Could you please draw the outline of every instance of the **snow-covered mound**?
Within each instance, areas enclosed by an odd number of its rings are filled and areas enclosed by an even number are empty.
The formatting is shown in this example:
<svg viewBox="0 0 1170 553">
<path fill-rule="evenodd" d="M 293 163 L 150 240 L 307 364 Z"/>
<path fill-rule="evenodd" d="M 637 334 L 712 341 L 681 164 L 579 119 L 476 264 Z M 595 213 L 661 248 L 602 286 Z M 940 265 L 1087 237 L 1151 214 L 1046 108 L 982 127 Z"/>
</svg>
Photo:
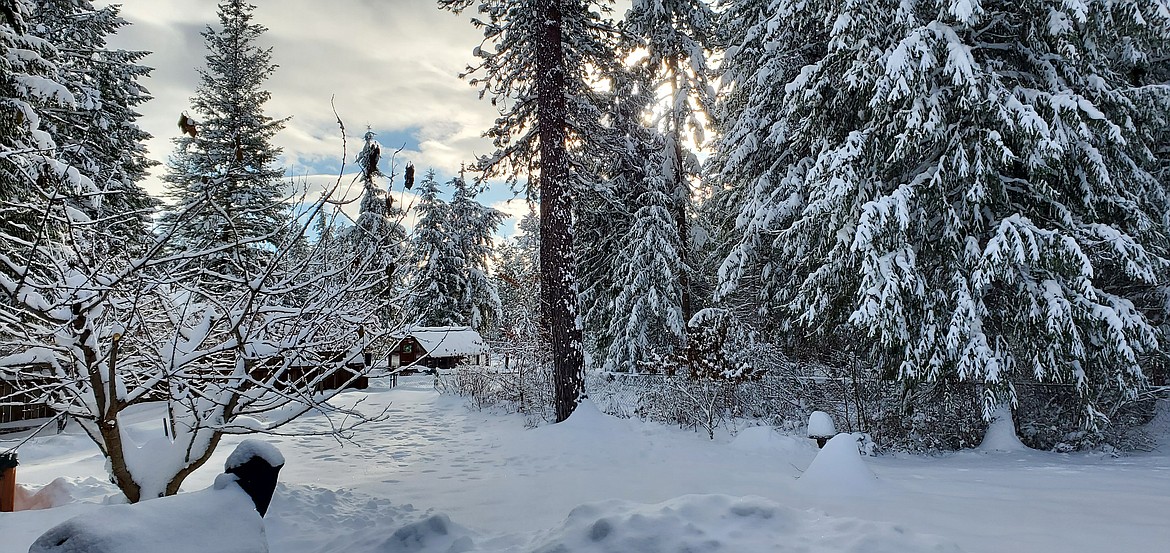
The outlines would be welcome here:
<svg viewBox="0 0 1170 553">
<path fill-rule="evenodd" d="M 474 550 L 475 546 L 466 529 L 453 523 L 447 515 L 435 514 L 417 522 L 406 525 L 395 531 L 390 538 L 374 549 L 380 553 L 460 553 Z"/>
<path fill-rule="evenodd" d="M 934 537 L 914 534 L 896 525 L 835 517 L 787 507 L 763 498 L 716 495 L 689 495 L 653 505 L 613 500 L 579 507 L 573 510 L 562 527 L 555 530 L 534 545 L 533 553 L 669 553 L 686 551 L 692 553 L 755 552 L 780 553 L 814 551 L 820 553 L 852 552 L 883 553 L 950 552 L 959 550 L 957 546 Z"/>
<path fill-rule="evenodd" d="M 805 491 L 821 494 L 848 495 L 863 494 L 875 491 L 878 481 L 861 457 L 855 436 L 848 433 L 840 433 L 830 439 L 813 460 L 810 465 L 799 478 L 798 483 Z"/>
<path fill-rule="evenodd" d="M 285 465 L 285 459 L 279 449 L 267 442 L 255 439 L 245 439 L 238 444 L 225 462 L 225 470 L 240 468 L 253 458 L 263 459 L 270 467 L 279 467 Z"/>
<path fill-rule="evenodd" d="M 591 450 L 617 448 L 625 447 L 619 440 L 629 439 L 632 433 L 629 421 L 603 413 L 592 400 L 585 399 L 577 407 L 568 419 L 556 424 L 549 424 L 532 429 L 523 433 L 515 443 L 523 450 L 539 456 L 583 445 Z"/>
<path fill-rule="evenodd" d="M 788 507 L 764 498 L 721 495 L 687 495 L 656 504 L 612 500 L 582 505 L 572 510 L 563 523 L 552 528 L 516 534 L 480 533 L 455 523 L 445 514 L 416 512 L 412 507 L 380 502 L 373 506 L 361 493 L 340 490 L 335 498 L 328 490 L 282 487 L 278 502 L 298 505 L 283 516 L 294 516 L 271 530 L 273 551 L 335 551 L 349 553 L 674 553 L 678 552 L 701 553 L 781 553 L 807 551 L 822 553 L 912 553 L 925 552 L 940 553 L 961 551 L 953 543 L 931 536 L 913 533 L 898 525 L 835 517 L 813 511 Z M 279 518 L 289 505 L 274 504 L 273 514 Z M 323 509 L 311 520 L 312 504 Z M 351 526 L 352 517 L 364 521 Z"/>
<path fill-rule="evenodd" d="M 1019 439 L 1016 433 L 1010 408 L 1003 404 L 996 411 L 984 437 L 978 449 L 987 452 L 995 451 L 1000 452 L 1010 452 L 1025 451 L 1029 449 Z"/>
<path fill-rule="evenodd" d="M 57 478 L 39 489 L 35 489 L 18 484 L 15 490 L 15 510 L 22 511 L 49 509 L 73 503 L 78 496 L 87 497 L 94 495 L 103 493 L 109 488 L 109 484 L 92 477 L 82 479 Z"/>
<path fill-rule="evenodd" d="M 814 441 L 806 438 L 800 438 L 779 433 L 769 426 L 756 426 L 740 430 L 728 446 L 732 448 L 743 451 L 755 451 L 775 453 L 779 455 L 790 454 L 802 456 L 815 453 L 817 449 Z"/>
<path fill-rule="evenodd" d="M 48 530 L 29 547 L 29 553 L 140 553 L 144 552 L 191 553 L 264 553 L 268 551 L 263 522 L 250 497 L 237 485 L 232 483 L 196 492 L 155 499 L 133 505 L 109 505 L 68 520 Z"/>
<path fill-rule="evenodd" d="M 628 429 L 619 418 L 603 413 L 591 399 L 585 399 L 577 406 L 568 419 L 548 428 L 555 428 L 557 432 L 571 431 L 576 432 L 602 432 L 623 429 Z"/>
</svg>

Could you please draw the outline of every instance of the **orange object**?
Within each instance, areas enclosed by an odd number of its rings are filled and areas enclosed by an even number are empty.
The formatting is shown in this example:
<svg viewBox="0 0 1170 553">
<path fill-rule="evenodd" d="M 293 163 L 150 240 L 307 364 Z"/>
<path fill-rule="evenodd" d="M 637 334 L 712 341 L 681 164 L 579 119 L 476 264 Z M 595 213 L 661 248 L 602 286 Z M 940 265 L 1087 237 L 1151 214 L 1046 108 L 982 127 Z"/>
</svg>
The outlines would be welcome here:
<svg viewBox="0 0 1170 553">
<path fill-rule="evenodd" d="M 0 512 L 13 512 L 15 505 L 16 473 L 17 459 L 16 453 L 0 454 Z"/>
</svg>

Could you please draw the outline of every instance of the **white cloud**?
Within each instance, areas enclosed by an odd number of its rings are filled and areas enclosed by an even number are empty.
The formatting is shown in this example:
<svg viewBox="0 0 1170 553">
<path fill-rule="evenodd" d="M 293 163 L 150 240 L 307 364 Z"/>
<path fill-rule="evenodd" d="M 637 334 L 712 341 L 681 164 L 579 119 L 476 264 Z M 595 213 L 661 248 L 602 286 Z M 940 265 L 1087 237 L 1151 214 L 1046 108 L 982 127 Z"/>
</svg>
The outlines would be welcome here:
<svg viewBox="0 0 1170 553">
<path fill-rule="evenodd" d="M 499 234 L 503 236 L 510 237 L 520 234 L 519 224 L 523 217 L 530 213 L 531 209 L 529 204 L 523 196 L 518 197 L 491 203 L 491 207 L 505 213 L 509 217 L 504 223 L 503 228 L 499 229 Z"/>
<path fill-rule="evenodd" d="M 433 0 L 251 0 L 257 6 L 253 20 L 269 28 L 260 45 L 273 47 L 273 61 L 280 66 L 265 86 L 273 95 L 265 110 L 270 117 L 293 117 L 274 142 L 284 150 L 286 166 L 294 176 L 303 175 L 323 162 L 338 162 L 342 156 L 341 140 L 330 102 L 331 97 L 346 126 L 348 149 L 346 162 L 352 162 L 367 124 L 386 132 L 415 132 L 420 148 L 399 155 L 422 169 L 433 167 L 443 174 L 455 174 L 460 163 L 493 150 L 489 142 L 478 135 L 494 121 L 495 112 L 488 102 L 479 100 L 474 89 L 458 77 L 481 38 L 465 17 L 437 10 Z M 179 134 L 175 121 L 187 107 L 198 83 L 197 67 L 201 67 L 206 53 L 200 33 L 208 25 L 218 26 L 215 1 L 208 0 L 121 0 L 123 17 L 132 23 L 111 41 L 117 47 L 154 52 L 143 62 L 155 68 L 152 78 L 143 81 L 155 98 L 142 107 L 140 125 L 156 137 L 147 144 L 152 157 L 163 162 L 173 149 L 171 139 Z M 158 176 L 164 169 L 143 185 L 155 195 L 164 191 Z"/>
</svg>

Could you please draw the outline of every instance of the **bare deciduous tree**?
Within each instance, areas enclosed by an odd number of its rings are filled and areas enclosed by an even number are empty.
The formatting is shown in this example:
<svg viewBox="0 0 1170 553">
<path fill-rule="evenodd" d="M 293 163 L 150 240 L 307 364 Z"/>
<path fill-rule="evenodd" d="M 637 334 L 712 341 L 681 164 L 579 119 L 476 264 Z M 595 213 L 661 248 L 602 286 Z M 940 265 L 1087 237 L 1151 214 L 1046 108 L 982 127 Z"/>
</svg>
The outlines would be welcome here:
<svg viewBox="0 0 1170 553">
<path fill-rule="evenodd" d="M 364 347 L 394 325 L 374 318 L 379 298 L 367 291 L 384 285 L 385 271 L 366 269 L 367 260 L 355 253 L 338 265 L 319 262 L 326 254 L 323 244 L 309 244 L 306 232 L 323 208 L 336 199 L 337 182 L 314 202 L 301 201 L 288 225 L 244 244 L 225 244 L 207 249 L 175 251 L 170 242 L 176 225 L 141 256 L 97 257 L 85 245 L 94 225 L 59 198 L 48 202 L 43 216 L 68 223 L 66 241 L 39 241 L 25 253 L 0 252 L 0 375 L 23 382 L 19 392 L 77 420 L 108 460 L 111 477 L 131 502 L 176 493 L 185 478 L 207 461 L 225 434 L 279 433 L 285 424 L 312 410 L 327 415 L 322 432 L 341 437 L 370 417 L 327 402 L 344 386 L 360 377 Z M 235 276 L 213 271 L 207 260 L 242 247 L 258 247 L 279 237 L 260 268 Z M 167 418 L 157 437 L 139 444 L 126 433 L 127 412 L 147 402 L 164 402 Z M 189 205 L 178 220 L 191 220 L 199 211 L 219 208 L 210 199 Z"/>
</svg>

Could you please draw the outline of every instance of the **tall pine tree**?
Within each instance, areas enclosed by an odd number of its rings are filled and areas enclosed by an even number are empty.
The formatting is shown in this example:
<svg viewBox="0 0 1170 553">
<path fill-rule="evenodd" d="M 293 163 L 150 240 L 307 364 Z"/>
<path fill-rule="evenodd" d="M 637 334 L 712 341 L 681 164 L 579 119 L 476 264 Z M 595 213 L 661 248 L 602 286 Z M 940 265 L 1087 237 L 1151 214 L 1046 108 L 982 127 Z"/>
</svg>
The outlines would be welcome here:
<svg viewBox="0 0 1170 553">
<path fill-rule="evenodd" d="M 683 246 L 676 217 L 676 183 L 669 176 L 675 150 L 666 147 L 668 140 L 656 130 L 645 125 L 644 117 L 656 100 L 652 71 L 643 66 L 628 67 L 612 66 L 603 72 L 610 82 L 603 138 L 609 157 L 600 167 L 598 185 L 583 194 L 583 207 L 577 211 L 583 230 L 579 240 L 582 263 L 584 319 L 594 354 L 610 370 L 634 370 L 639 362 L 658 356 L 669 356 L 686 344 Z"/>
<path fill-rule="evenodd" d="M 73 207 L 86 214 L 93 222 L 87 241 L 101 254 L 113 251 L 126 251 L 129 246 L 143 246 L 150 237 L 150 219 L 157 202 L 138 185 L 155 162 L 146 157 L 145 141 L 151 137 L 137 125 L 137 107 L 151 98 L 138 80 L 149 75 L 150 69 L 138 64 L 148 52 L 109 49 L 107 39 L 129 23 L 120 17 L 118 5 L 96 9 L 89 0 L 38 0 L 30 22 L 37 30 L 38 35 L 54 44 L 61 53 L 56 63 L 60 78 L 75 98 L 75 103 L 68 107 L 49 107 L 50 116 L 44 122 L 58 149 L 60 158 L 91 178 L 95 187 L 73 201 Z"/>
<path fill-rule="evenodd" d="M 31 33 L 28 22 L 33 6 L 24 0 L 4 0 L 0 5 L 0 253 L 0 273 L 15 276 L 29 266 L 39 246 L 59 240 L 71 222 L 60 209 L 62 199 L 72 200 L 93 189 L 92 182 L 73 167 L 57 158 L 58 148 L 44 128 L 48 110 L 70 109 L 75 106 L 74 96 L 61 81 L 55 63 L 59 52 L 51 43 Z"/>
<path fill-rule="evenodd" d="M 781 17 L 774 8 L 775 0 L 721 0 L 720 22 L 727 45 L 719 70 L 722 87 L 713 120 L 717 134 L 716 146 L 708 166 L 709 195 L 698 208 L 712 236 L 707 272 L 715 272 L 714 288 L 721 307 L 735 310 L 741 317 L 762 316 L 761 326 L 784 324 L 784 318 L 768 314 L 778 305 L 759 299 L 776 297 L 777 292 L 771 288 L 781 280 L 774 277 L 779 259 L 767 254 L 772 234 L 801 207 L 802 198 L 788 180 L 799 178 L 805 168 L 784 149 L 784 134 L 775 132 L 777 121 L 784 113 L 783 85 L 796 77 L 801 67 L 824 53 L 821 43 L 813 40 L 802 47 L 779 48 Z M 783 333 L 790 340 L 795 333 Z"/>
<path fill-rule="evenodd" d="M 279 243 L 287 217 L 282 181 L 283 169 L 275 164 L 281 151 L 270 142 L 286 121 L 276 120 L 264 114 L 263 106 L 271 96 L 262 85 L 277 67 L 271 63 L 271 48 L 262 48 L 257 43 L 267 28 L 253 22 L 254 6 L 239 0 L 223 0 L 218 7 L 219 29 L 207 28 L 203 33 L 208 52 L 205 69 L 199 71 L 201 82 L 192 101 L 195 117 L 182 116 L 179 123 L 188 134 L 176 140 L 177 150 L 169 161 L 165 180 L 176 203 L 165 219 L 165 226 L 175 229 L 176 246 L 187 249 L 227 248 L 211 264 L 210 271 L 237 279 L 259 266 L 273 244 Z"/>
<path fill-rule="evenodd" d="M 502 212 L 475 202 L 476 192 L 474 186 L 461 174 L 449 183 L 454 189 L 453 197 L 449 207 L 451 236 L 461 259 L 466 277 L 466 289 L 463 295 L 463 312 L 469 325 L 482 334 L 489 334 L 501 313 L 501 302 L 498 291 L 491 278 L 489 266 L 493 253 L 493 236 L 506 217 Z"/>
<path fill-rule="evenodd" d="M 439 186 L 433 170 L 429 170 L 419 184 L 419 200 L 414 210 L 419 214 L 411 241 L 410 280 L 407 286 L 408 295 L 403 311 L 408 321 L 427 326 L 466 326 L 469 322 L 466 310 L 467 274 L 465 264 L 450 225 L 450 205 L 439 197 Z"/>
<path fill-rule="evenodd" d="M 639 60 L 636 65 L 648 74 L 654 86 L 665 90 L 669 95 L 652 106 L 661 110 L 657 126 L 664 137 L 665 162 L 658 167 L 663 179 L 670 185 L 670 208 L 678 237 L 673 243 L 679 259 L 676 269 L 677 288 L 681 291 L 680 306 L 684 318 L 689 318 L 692 313 L 690 281 L 690 247 L 692 199 L 691 180 L 698 177 L 701 168 L 695 153 L 688 150 L 686 145 L 688 132 L 695 144 L 703 145 L 708 111 L 714 104 L 714 92 L 707 79 L 711 70 L 706 62 L 708 54 L 719 46 L 717 16 L 707 0 L 634 0 L 624 22 L 630 58 Z M 637 56 L 638 50 L 644 52 L 644 56 Z"/>
<path fill-rule="evenodd" d="M 378 168 L 381 157 L 381 146 L 375 139 L 375 134 L 369 128 L 363 136 L 363 148 L 356 158 L 360 170 L 357 180 L 362 184 L 363 192 L 356 224 L 350 230 L 351 245 L 359 257 L 370 262 L 366 265 L 368 270 L 379 272 L 378 278 L 383 286 L 375 292 L 382 295 L 384 301 L 381 316 L 384 321 L 394 320 L 395 305 L 392 298 L 398 287 L 398 266 L 406 239 L 406 232 L 401 222 L 404 217 L 404 211 L 394 204 L 393 198 L 381 182 L 387 176 Z"/>
<path fill-rule="evenodd" d="M 467 72 L 476 76 L 472 81 L 501 108 L 501 116 L 486 134 L 494 139 L 499 151 L 480 160 L 479 167 L 486 176 L 502 176 L 514 183 L 522 176 L 537 175 L 537 184 L 528 191 L 540 199 L 542 327 L 547 338 L 552 359 L 556 421 L 567 419 L 584 393 L 584 360 L 582 350 L 573 226 L 574 194 L 584 183 L 594 180 L 586 168 L 590 143 L 599 118 L 590 87 L 589 65 L 612 63 L 613 55 L 601 36 L 607 30 L 600 23 L 597 0 L 439 0 L 440 6 L 458 13 L 474 4 L 483 18 L 472 22 L 484 31 L 484 43 L 492 46 L 476 48 L 477 64 Z"/>
</svg>

